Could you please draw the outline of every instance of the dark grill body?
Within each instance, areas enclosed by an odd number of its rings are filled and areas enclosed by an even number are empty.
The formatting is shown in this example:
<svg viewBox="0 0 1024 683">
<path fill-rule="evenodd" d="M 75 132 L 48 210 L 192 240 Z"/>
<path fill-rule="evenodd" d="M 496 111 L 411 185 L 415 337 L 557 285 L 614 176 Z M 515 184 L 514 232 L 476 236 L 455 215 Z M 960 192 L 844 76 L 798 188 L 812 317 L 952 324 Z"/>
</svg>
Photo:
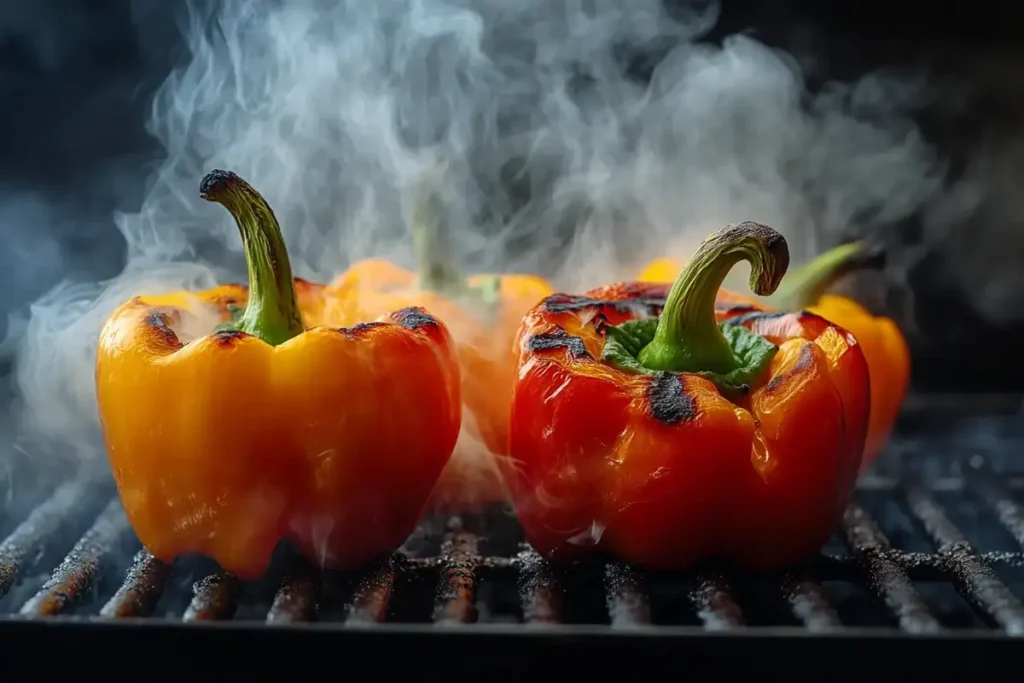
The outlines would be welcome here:
<svg viewBox="0 0 1024 683">
<path fill-rule="evenodd" d="M 1024 632 L 1024 468 L 1017 457 L 1024 438 L 1017 398 L 989 404 L 975 396 L 949 399 L 910 400 L 897 437 L 880 465 L 863 478 L 840 530 L 814 563 L 785 575 L 753 577 L 710 566 L 686 575 L 645 575 L 613 562 L 555 570 L 524 546 L 514 518 L 502 510 L 478 517 L 427 520 L 401 553 L 357 574 L 321 576 L 283 550 L 265 582 L 244 586 L 201 559 L 189 558 L 168 567 L 139 549 L 109 483 L 66 483 L 52 490 L 22 519 L 0 519 L 0 650 L 4 661 L 51 652 L 86 657 L 115 650 L 159 659 L 161 652 L 186 654 L 206 671 L 261 672 L 273 661 L 346 666 L 373 644 L 385 645 L 413 673 L 435 665 L 486 676 L 626 674 L 670 662 L 685 666 L 729 656 L 725 669 L 814 673 L 835 667 L 865 675 L 900 667 L 919 673 L 978 673 L 1019 664 L 1011 655 Z M 984 411 L 984 416 L 962 414 L 966 406 Z"/>
</svg>

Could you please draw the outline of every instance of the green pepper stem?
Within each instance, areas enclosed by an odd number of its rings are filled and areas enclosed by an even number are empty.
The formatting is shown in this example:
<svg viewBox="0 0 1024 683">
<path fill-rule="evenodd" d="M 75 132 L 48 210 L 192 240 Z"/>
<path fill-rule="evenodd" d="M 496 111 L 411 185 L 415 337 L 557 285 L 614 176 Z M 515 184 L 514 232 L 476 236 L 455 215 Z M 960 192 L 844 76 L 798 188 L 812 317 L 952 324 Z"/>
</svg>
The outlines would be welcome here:
<svg viewBox="0 0 1024 683">
<path fill-rule="evenodd" d="M 652 342 L 639 353 L 638 361 L 647 368 L 660 371 L 729 373 L 741 366 L 730 344 L 718 326 L 715 315 L 716 295 L 730 269 L 743 259 L 751 263 L 750 287 L 757 295 L 768 295 L 775 291 L 786 271 L 789 261 L 788 245 L 782 235 L 769 227 L 749 221 L 719 230 L 704 241 L 675 281 L 669 293 Z"/>
<path fill-rule="evenodd" d="M 447 242 L 442 220 L 443 210 L 434 183 L 428 182 L 418 187 L 412 214 L 410 228 L 412 235 L 417 264 L 419 286 L 425 290 L 443 293 L 461 292 L 466 278 L 450 258 L 451 250 Z"/>
<path fill-rule="evenodd" d="M 863 244 L 858 241 L 838 246 L 824 253 L 790 273 L 772 299 L 772 303 L 785 310 L 798 310 L 815 304 L 835 282 L 848 273 L 860 267 L 868 255 Z"/>
<path fill-rule="evenodd" d="M 452 258 L 453 253 L 443 219 L 443 208 L 439 197 L 438 186 L 446 170 L 446 166 L 441 166 L 430 174 L 418 187 L 410 223 L 418 270 L 418 286 L 422 289 L 434 292 L 488 309 L 497 302 L 500 291 L 500 278 L 495 276 L 470 286 L 465 275 Z"/>
<path fill-rule="evenodd" d="M 242 178 L 230 171 L 214 170 L 203 178 L 200 188 L 200 196 L 205 200 L 221 204 L 231 213 L 240 231 L 248 268 L 249 294 L 247 306 L 239 319 L 229 327 L 258 337 L 271 345 L 279 345 L 300 334 L 305 330 L 298 304 L 288 252 L 277 219 L 267 201 Z"/>
</svg>

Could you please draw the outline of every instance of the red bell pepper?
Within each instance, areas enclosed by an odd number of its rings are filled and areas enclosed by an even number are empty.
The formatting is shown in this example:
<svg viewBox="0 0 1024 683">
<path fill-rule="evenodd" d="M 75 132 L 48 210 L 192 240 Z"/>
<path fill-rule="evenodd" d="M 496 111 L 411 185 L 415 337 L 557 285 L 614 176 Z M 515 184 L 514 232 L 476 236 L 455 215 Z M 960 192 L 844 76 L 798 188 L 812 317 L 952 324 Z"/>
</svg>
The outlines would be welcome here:
<svg viewBox="0 0 1024 683">
<path fill-rule="evenodd" d="M 719 231 L 706 240 L 667 293 L 656 284 L 622 283 L 576 296 L 557 294 L 547 298 L 525 317 L 518 337 L 519 371 L 512 402 L 509 457 L 501 465 L 527 539 L 544 558 L 567 562 L 599 550 L 652 569 L 683 569 L 702 559 L 720 558 L 750 569 L 772 569 L 794 564 L 817 552 L 833 531 L 849 499 L 858 470 L 867 427 L 869 386 L 867 364 L 853 335 L 807 312 L 750 317 L 739 324 L 717 324 L 715 297 L 729 269 L 742 259 L 751 262 L 751 289 L 762 296 L 775 290 L 789 265 L 788 248 L 782 236 L 767 226 L 746 223 Z"/>
</svg>

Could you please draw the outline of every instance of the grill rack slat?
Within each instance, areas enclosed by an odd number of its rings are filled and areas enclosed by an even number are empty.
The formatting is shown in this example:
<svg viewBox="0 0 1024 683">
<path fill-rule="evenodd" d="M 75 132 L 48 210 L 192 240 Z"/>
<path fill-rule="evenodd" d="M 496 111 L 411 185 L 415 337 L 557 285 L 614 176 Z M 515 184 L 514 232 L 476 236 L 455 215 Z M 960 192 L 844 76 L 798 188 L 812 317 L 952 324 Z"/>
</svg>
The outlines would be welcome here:
<svg viewBox="0 0 1024 683">
<path fill-rule="evenodd" d="M 1024 635 L 1024 607 L 1009 589 L 981 559 L 965 537 L 947 517 L 940 506 L 920 482 L 911 477 L 904 485 L 903 492 L 910 509 L 930 537 L 959 591 L 968 601 L 981 609 L 1009 634 L 1016 636 Z"/>
<path fill-rule="evenodd" d="M 924 601 L 915 589 L 903 565 L 897 561 L 898 554 L 891 551 L 889 542 L 865 510 L 853 502 L 844 514 L 843 527 L 845 540 L 859 562 L 868 580 L 867 584 L 897 617 L 900 628 L 911 633 L 935 633 L 943 630 L 941 624 L 930 612 Z"/>
<path fill-rule="evenodd" d="M 787 599 L 794 614 L 809 631 L 817 633 L 831 631 L 842 626 L 839 617 L 828 600 L 821 585 L 806 570 L 787 575 L 782 584 L 784 597 Z"/>
<path fill-rule="evenodd" d="M 209 621 L 227 619 L 233 615 L 237 605 L 237 596 L 239 588 L 239 581 L 230 574 L 223 572 L 217 572 L 193 583 L 193 597 L 183 616 L 182 620 L 186 622 L 199 621 Z"/>
<path fill-rule="evenodd" d="M 402 563 L 401 558 L 391 557 L 379 562 L 376 568 L 366 573 L 359 581 L 348 606 L 345 623 L 349 625 L 377 623 L 384 623 L 391 602 L 399 567 Z"/>
<path fill-rule="evenodd" d="M 524 623 L 528 625 L 556 625 L 562 622 L 562 586 L 554 568 L 542 560 L 538 554 L 527 548 L 516 557 L 519 565 L 518 584 Z"/>
<path fill-rule="evenodd" d="M 967 468 L 966 475 L 968 481 L 981 495 L 997 515 L 999 520 L 1014 539 L 1020 548 L 1024 551 L 1024 511 L 1020 505 L 1013 501 L 1004 487 L 997 483 L 989 473 L 975 467 Z"/>
<path fill-rule="evenodd" d="M 54 571 L 51 577 L 36 594 L 25 603 L 19 613 L 23 616 L 41 617 L 57 615 L 81 598 L 92 587 L 104 555 L 108 554 L 118 540 L 131 531 L 119 500 L 111 500 L 91 527 Z"/>
<path fill-rule="evenodd" d="M 744 621 L 742 611 L 734 599 L 730 585 L 722 576 L 715 574 L 701 574 L 697 576 L 696 586 L 690 593 L 690 601 L 702 622 L 706 630 L 715 631 L 734 629 L 744 625 Z"/>
<path fill-rule="evenodd" d="M 475 598 L 477 577 L 477 567 L 480 562 L 477 536 L 462 527 L 461 519 L 455 519 L 451 525 L 452 529 L 445 541 L 442 549 L 440 577 L 433 617 L 434 623 L 440 625 L 449 625 L 475 622 L 477 615 Z"/>
<path fill-rule="evenodd" d="M 165 584 L 171 573 L 171 567 L 153 556 L 147 550 L 140 550 L 135 556 L 132 564 L 128 571 L 124 582 L 115 594 L 100 610 L 100 616 L 111 618 L 122 618 L 150 616 L 163 592 Z"/>
<path fill-rule="evenodd" d="M 614 561 L 606 566 L 604 574 L 604 585 L 607 602 L 606 606 L 610 619 L 611 626 L 615 628 L 630 628 L 651 625 L 651 613 L 649 597 L 642 583 L 642 578 L 631 567 Z"/>
<path fill-rule="evenodd" d="M 80 506 L 90 493 L 89 482 L 71 482 L 61 486 L 46 500 L 0 544 L 0 597 L 5 596 L 14 583 L 27 557 L 52 534 L 65 523 L 71 512 Z"/>
<path fill-rule="evenodd" d="M 1006 490 L 1021 485 L 1018 479 L 997 483 L 983 472 L 972 471 L 963 479 L 935 479 L 925 484 L 915 478 L 866 478 L 861 492 L 894 491 L 934 545 L 936 554 L 894 549 L 863 506 L 855 501 L 847 511 L 840 531 L 852 555 L 823 555 L 809 568 L 778 578 L 776 585 L 795 622 L 812 632 L 840 631 L 844 625 L 820 580 L 860 580 L 890 610 L 895 626 L 908 633 L 942 633 L 946 629 L 914 586 L 915 581 L 950 582 L 990 625 L 1009 635 L 1024 635 L 1024 607 L 992 567 L 1024 567 L 1024 552 L 977 552 L 949 519 L 932 491 L 955 491 L 968 486 L 985 498 L 1008 533 L 1020 543 L 1020 511 Z M 563 586 L 570 580 L 527 548 L 513 557 L 482 557 L 480 551 L 481 536 L 453 518 L 438 557 L 392 556 L 354 577 L 343 623 L 354 625 L 388 623 L 397 584 L 408 578 L 435 579 L 434 623 L 440 625 L 473 623 L 478 615 L 476 600 L 481 580 L 513 572 L 518 581 L 522 623 L 535 626 L 566 624 Z M 116 498 L 109 504 L 44 585 L 20 610 L 21 616 L 54 616 L 73 606 L 95 584 L 102 558 L 131 530 Z M 0 589 L 10 588 L 36 544 L 90 493 L 86 485 L 69 485 L 57 490 L 0 544 Z M 151 615 L 174 569 L 140 550 L 115 595 L 98 611 L 101 619 Z M 655 628 L 645 574 L 612 562 L 602 569 L 607 623 L 613 628 Z M 282 624 L 317 620 L 321 575 L 304 562 L 292 558 L 265 614 L 266 622 Z M 724 574 L 706 573 L 692 577 L 688 603 L 704 630 L 734 630 L 746 624 L 742 603 Z M 194 583 L 191 601 L 182 617 L 183 621 L 225 620 L 233 617 L 243 586 L 231 575 L 216 572 Z"/>
<path fill-rule="evenodd" d="M 318 578 L 314 569 L 304 560 L 293 555 L 266 617 L 268 623 L 278 624 L 307 622 L 311 619 L 316 609 Z"/>
</svg>

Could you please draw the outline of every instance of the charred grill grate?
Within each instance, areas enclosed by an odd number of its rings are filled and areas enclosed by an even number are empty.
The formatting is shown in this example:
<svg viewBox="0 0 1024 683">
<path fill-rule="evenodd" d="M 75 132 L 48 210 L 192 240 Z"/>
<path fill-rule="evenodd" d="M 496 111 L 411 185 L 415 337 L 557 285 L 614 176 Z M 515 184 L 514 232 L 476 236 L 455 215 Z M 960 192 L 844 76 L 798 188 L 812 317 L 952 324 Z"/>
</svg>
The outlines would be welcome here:
<svg viewBox="0 0 1024 683">
<path fill-rule="evenodd" d="M 321 574 L 294 556 L 283 553 L 264 583 L 246 585 L 199 559 L 185 559 L 169 567 L 138 548 L 120 505 L 107 484 L 69 483 L 58 488 L 0 540 L 0 613 L 11 616 L 5 627 L 44 623 L 122 623 L 225 622 L 288 627 L 289 632 L 311 621 L 334 632 L 393 631 L 409 627 L 437 634 L 463 624 L 498 625 L 504 635 L 535 632 L 670 635 L 674 638 L 720 632 L 772 637 L 853 636 L 859 638 L 906 635 L 1009 641 L 1024 634 L 1024 472 L 1005 466 L 1014 456 L 982 459 L 974 449 L 940 434 L 924 441 L 911 432 L 896 442 L 896 451 L 911 444 L 916 455 L 888 454 L 889 468 L 864 477 L 837 534 L 813 564 L 785 575 L 751 578 L 713 567 L 683 575 L 646 574 L 613 562 L 560 569 L 550 566 L 522 544 L 514 519 L 501 511 L 475 517 L 429 520 L 402 552 L 356 574 Z M 73 536 L 80 539 L 69 549 L 52 546 Z M 1001 449 L 1017 443 L 1002 438 Z"/>
<path fill-rule="evenodd" d="M 513 526 L 495 515 L 465 523 L 459 518 L 449 519 L 438 553 L 427 556 L 399 553 L 357 574 L 320 576 L 311 566 L 291 555 L 284 559 L 277 585 L 263 615 L 251 613 L 261 601 L 232 576 L 216 571 L 192 582 L 188 603 L 179 615 L 157 610 L 176 570 L 139 549 L 114 594 L 98 604 L 99 574 L 107 555 L 116 556 L 131 533 L 119 502 L 112 499 L 49 577 L 20 605 L 6 604 L 17 616 L 35 618 L 80 613 L 107 618 L 154 617 L 197 621 L 260 617 L 271 623 L 294 623 L 323 619 L 338 621 L 337 610 L 322 615 L 317 609 L 325 591 L 347 592 L 340 620 L 347 624 L 428 621 L 441 625 L 477 623 L 479 592 L 493 584 L 516 584 L 519 605 L 488 614 L 484 620 L 528 624 L 605 623 L 614 629 L 692 623 L 711 631 L 765 625 L 763 616 L 749 622 L 740 594 L 747 590 L 749 600 L 776 604 L 778 626 L 798 625 L 812 632 L 842 629 L 846 621 L 838 614 L 844 597 L 824 588 L 829 582 L 864 587 L 887 612 L 891 627 L 910 633 L 932 633 L 953 628 L 990 628 L 1015 636 L 1024 635 L 1024 605 L 1018 591 L 1024 578 L 1024 551 L 978 551 L 952 521 L 936 496 L 975 491 L 984 496 L 994 517 L 1003 523 L 1005 532 L 1024 548 L 1024 512 L 1014 498 L 1024 492 L 1024 477 L 997 484 L 990 476 L 974 475 L 964 481 L 943 478 L 930 484 L 868 477 L 859 488 L 860 498 L 880 494 L 897 495 L 935 548 L 933 553 L 896 548 L 861 501 L 853 502 L 846 512 L 840 538 L 848 552 L 826 552 L 808 567 L 783 576 L 760 577 L 756 583 L 712 569 L 684 575 L 647 575 L 617 563 L 561 569 L 549 566 L 527 547 L 510 556 L 485 555 L 479 551 L 487 529 Z M 21 575 L 31 572 L 32 558 L 48 533 L 89 496 L 88 485 L 71 485 L 59 490 L 0 544 L 0 591 L 7 595 Z M 931 607 L 919 591 L 917 583 L 952 585 L 981 621 L 968 623 L 955 613 L 942 614 L 943 606 Z M 676 612 L 662 621 L 653 615 L 651 583 L 660 588 L 685 586 L 687 608 L 675 605 Z M 593 606 L 564 607 L 563 598 L 574 592 L 573 584 L 599 584 L 604 591 L 600 617 Z M 426 584 L 434 587 L 434 603 L 420 615 L 396 616 L 391 604 L 403 589 L 421 606 Z M 250 614 L 236 615 L 242 597 L 251 599 Z M 762 590 L 773 583 L 778 595 L 773 601 Z"/>
</svg>

